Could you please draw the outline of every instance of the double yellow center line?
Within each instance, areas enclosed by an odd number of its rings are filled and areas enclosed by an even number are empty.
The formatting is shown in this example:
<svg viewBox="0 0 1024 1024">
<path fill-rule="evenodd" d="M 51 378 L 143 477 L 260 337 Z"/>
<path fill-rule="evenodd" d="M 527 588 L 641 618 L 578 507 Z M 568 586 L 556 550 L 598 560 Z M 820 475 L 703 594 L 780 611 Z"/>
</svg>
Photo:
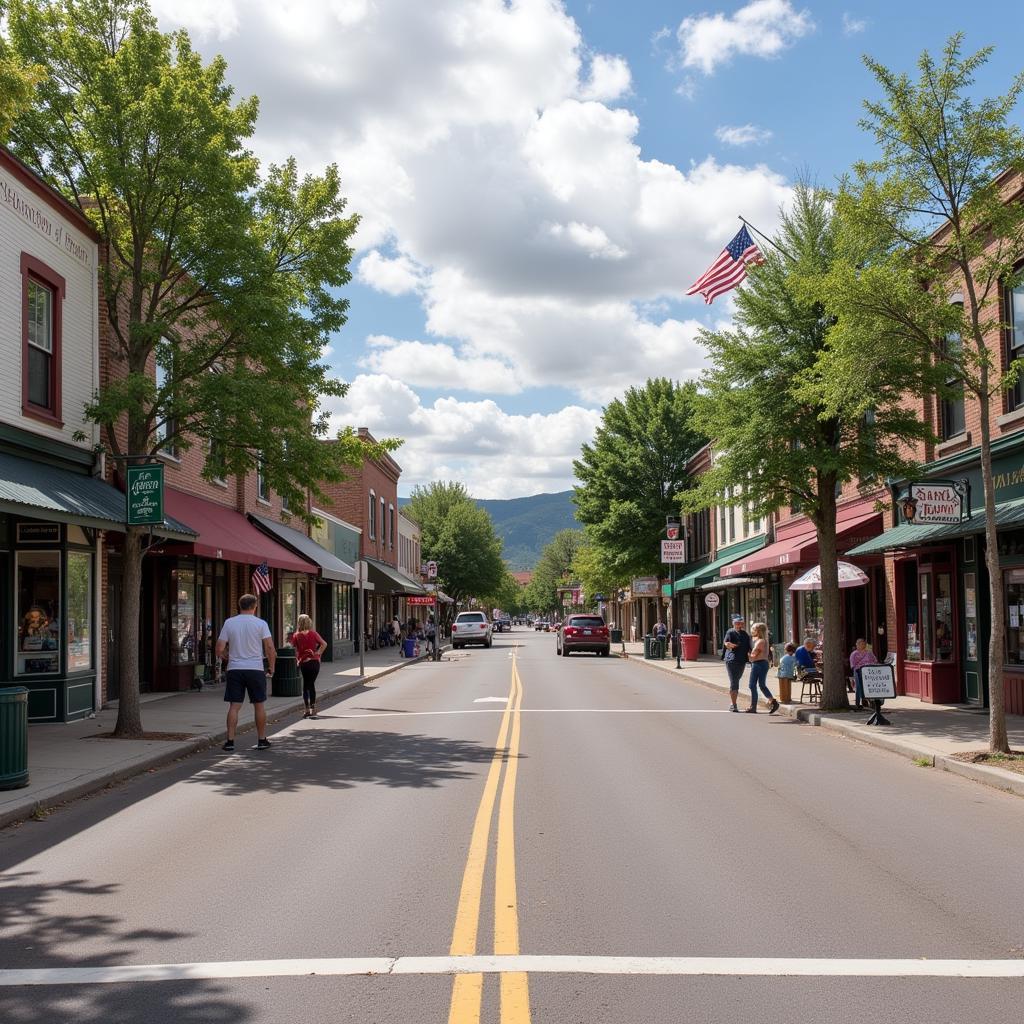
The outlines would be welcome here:
<svg viewBox="0 0 1024 1024">
<path fill-rule="evenodd" d="M 475 819 L 461 887 L 450 955 L 476 955 L 484 880 L 494 808 L 498 803 L 497 843 L 495 865 L 494 954 L 519 955 L 519 933 L 515 866 L 514 809 L 521 727 L 522 686 L 513 656 L 511 690 L 499 730 L 483 793 Z M 457 974 L 454 979 L 448 1024 L 479 1024 L 483 991 L 483 974 Z M 528 981 L 526 973 L 503 973 L 500 977 L 501 1024 L 530 1024 Z"/>
</svg>

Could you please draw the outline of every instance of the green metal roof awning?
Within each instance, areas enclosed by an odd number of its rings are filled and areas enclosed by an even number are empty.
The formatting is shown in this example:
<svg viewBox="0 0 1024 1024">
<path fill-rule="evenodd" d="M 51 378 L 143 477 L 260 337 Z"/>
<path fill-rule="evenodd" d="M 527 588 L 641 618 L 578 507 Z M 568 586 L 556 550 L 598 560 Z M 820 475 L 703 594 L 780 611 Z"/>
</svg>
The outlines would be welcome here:
<svg viewBox="0 0 1024 1024">
<path fill-rule="evenodd" d="M 343 561 L 299 530 L 273 520 L 250 514 L 249 519 L 261 529 L 273 536 L 297 553 L 320 567 L 322 579 L 338 582 L 355 583 L 355 569 Z"/>
<path fill-rule="evenodd" d="M 676 581 L 675 588 L 677 593 L 681 591 L 695 589 L 702 584 L 710 582 L 716 578 L 719 569 L 765 546 L 767 542 L 767 535 L 760 535 L 719 550 L 717 559 L 702 566 Z"/>
<path fill-rule="evenodd" d="M 905 523 L 887 530 L 880 535 L 849 551 L 848 555 L 872 555 L 886 551 L 954 540 L 964 536 L 983 533 L 985 528 L 985 511 L 983 506 L 972 510 L 970 520 L 955 524 L 915 525 Z M 1024 497 L 996 504 L 996 521 L 999 528 L 1024 524 Z"/>
<path fill-rule="evenodd" d="M 0 452 L 0 512 L 99 529 L 124 531 L 126 524 L 126 503 L 124 493 L 96 477 Z M 154 527 L 153 532 L 159 536 L 189 540 L 197 535 L 189 526 L 167 516 L 163 525 Z"/>
</svg>

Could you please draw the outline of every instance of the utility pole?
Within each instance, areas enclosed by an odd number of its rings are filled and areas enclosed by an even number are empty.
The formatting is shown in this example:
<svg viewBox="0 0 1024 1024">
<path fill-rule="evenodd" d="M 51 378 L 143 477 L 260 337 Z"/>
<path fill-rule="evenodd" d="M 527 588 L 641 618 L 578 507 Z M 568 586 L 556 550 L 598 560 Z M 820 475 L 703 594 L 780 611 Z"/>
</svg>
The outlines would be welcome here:
<svg viewBox="0 0 1024 1024">
<path fill-rule="evenodd" d="M 675 599 L 675 576 L 676 562 L 674 558 L 670 563 L 670 588 L 669 605 L 672 628 L 671 632 L 672 650 L 676 658 L 676 669 L 681 668 L 681 633 L 677 619 Z M 673 541 L 680 539 L 681 525 L 681 518 L 676 515 L 668 515 L 666 519 L 666 538 Z"/>
</svg>

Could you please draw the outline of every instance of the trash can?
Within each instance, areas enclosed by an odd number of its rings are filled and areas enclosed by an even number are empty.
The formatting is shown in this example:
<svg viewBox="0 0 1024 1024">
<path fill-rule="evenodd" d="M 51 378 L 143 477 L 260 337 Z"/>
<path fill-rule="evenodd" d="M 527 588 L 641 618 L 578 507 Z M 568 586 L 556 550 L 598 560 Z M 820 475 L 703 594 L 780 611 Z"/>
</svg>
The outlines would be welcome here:
<svg viewBox="0 0 1024 1024">
<path fill-rule="evenodd" d="M 652 635 L 645 635 L 643 638 L 643 646 L 644 644 L 643 656 L 645 660 L 653 660 L 656 656 L 656 650 L 657 638 Z"/>
<path fill-rule="evenodd" d="M 274 674 L 272 680 L 272 697 L 300 697 L 302 693 L 302 679 L 298 669 L 295 649 L 289 646 L 277 648 L 277 655 Z"/>
<path fill-rule="evenodd" d="M 683 654 L 683 659 L 689 661 L 694 661 L 698 660 L 700 651 L 700 634 L 682 634 Z"/>
<path fill-rule="evenodd" d="M 415 656 L 416 641 L 414 637 L 407 637 L 403 642 L 403 652 L 405 657 L 410 658 Z"/>
<path fill-rule="evenodd" d="M 28 690 L 24 687 L 0 688 L 0 790 L 8 790 L 27 786 L 29 782 L 27 754 L 28 732 L 27 698 Z"/>
<path fill-rule="evenodd" d="M 619 628 L 612 628 L 610 631 L 610 642 L 616 644 L 621 644 L 623 640 L 623 630 Z"/>
</svg>

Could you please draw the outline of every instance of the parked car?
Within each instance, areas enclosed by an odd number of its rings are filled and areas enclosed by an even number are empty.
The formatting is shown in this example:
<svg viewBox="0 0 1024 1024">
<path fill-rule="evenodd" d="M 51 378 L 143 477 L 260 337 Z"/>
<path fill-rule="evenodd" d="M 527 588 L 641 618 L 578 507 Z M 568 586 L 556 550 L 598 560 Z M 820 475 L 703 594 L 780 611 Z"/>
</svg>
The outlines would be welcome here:
<svg viewBox="0 0 1024 1024">
<path fill-rule="evenodd" d="M 494 620 L 493 627 L 495 632 L 511 632 L 512 628 L 512 621 L 510 617 L 500 617 Z"/>
<path fill-rule="evenodd" d="M 492 645 L 492 625 L 485 613 L 480 611 L 468 611 L 459 613 L 452 625 L 451 632 L 451 640 L 453 649 L 458 649 L 469 644 L 481 644 L 489 649 Z"/>
<path fill-rule="evenodd" d="M 607 657 L 610 652 L 610 642 L 608 626 L 600 616 L 579 614 L 569 616 L 559 629 L 556 642 L 556 654 L 566 656 L 577 651 L 594 651 L 597 655 Z"/>
<path fill-rule="evenodd" d="M 549 628 L 549 624 L 547 620 L 541 619 L 537 619 L 534 623 L 534 627 L 535 631 L 547 631 Z"/>
</svg>

